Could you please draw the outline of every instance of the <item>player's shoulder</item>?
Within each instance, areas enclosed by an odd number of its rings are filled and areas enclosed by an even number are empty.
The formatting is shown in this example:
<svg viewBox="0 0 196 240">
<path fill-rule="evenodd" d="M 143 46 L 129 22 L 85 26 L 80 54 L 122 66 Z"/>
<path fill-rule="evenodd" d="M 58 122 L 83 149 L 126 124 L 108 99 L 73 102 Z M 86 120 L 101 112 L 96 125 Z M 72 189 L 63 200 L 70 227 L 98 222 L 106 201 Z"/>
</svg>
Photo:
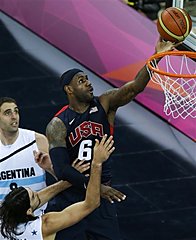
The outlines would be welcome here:
<svg viewBox="0 0 196 240">
<path fill-rule="evenodd" d="M 47 139 L 45 135 L 41 133 L 35 132 L 35 136 L 36 140 L 41 139 L 45 140 L 46 139 Z"/>
<path fill-rule="evenodd" d="M 35 131 L 33 130 L 21 128 L 17 129 L 19 130 L 19 138 L 26 139 L 34 139 L 35 137 Z"/>
<path fill-rule="evenodd" d="M 49 128 L 53 128 L 56 127 L 54 128 L 64 126 L 64 124 L 62 120 L 62 119 L 57 116 L 56 116 L 54 117 L 50 120 L 50 121 L 47 126 L 47 130 Z"/>
<path fill-rule="evenodd" d="M 56 117 L 55 117 L 53 118 L 52 118 L 50 122 L 48 124 L 46 128 L 46 134 L 47 138 L 48 136 L 52 136 L 65 135 L 66 133 L 66 127 L 64 123 L 60 118 Z"/>
<path fill-rule="evenodd" d="M 48 141 L 47 137 L 43 134 L 41 133 L 35 132 L 35 137 L 36 143 L 37 145 L 39 150 L 41 150 L 45 152 L 47 152 L 48 148 Z"/>
</svg>

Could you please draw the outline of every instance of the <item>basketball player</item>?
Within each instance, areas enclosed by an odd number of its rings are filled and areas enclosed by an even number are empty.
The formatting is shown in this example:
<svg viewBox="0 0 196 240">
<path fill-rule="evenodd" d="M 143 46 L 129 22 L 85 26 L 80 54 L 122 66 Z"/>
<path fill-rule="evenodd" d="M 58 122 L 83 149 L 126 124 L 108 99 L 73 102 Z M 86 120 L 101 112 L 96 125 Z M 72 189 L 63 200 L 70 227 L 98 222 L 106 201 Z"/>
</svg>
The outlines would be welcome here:
<svg viewBox="0 0 196 240">
<path fill-rule="evenodd" d="M 41 189 L 46 187 L 45 178 L 45 169 L 54 176 L 54 172 L 52 166 L 50 158 L 48 156 L 49 147 L 47 138 L 44 135 L 30 130 L 19 128 L 19 110 L 16 102 L 14 99 L 7 97 L 2 97 L 0 100 L 0 203 L 6 194 L 11 190 L 20 186 L 27 186 L 32 188 L 32 190 L 37 191 Z M 34 213 L 39 215 L 42 214 L 46 207 L 45 205 Z M 81 172 L 86 170 L 86 168 L 82 169 L 76 167 Z M 35 162 L 34 155 L 38 158 L 38 163 Z"/>
<path fill-rule="evenodd" d="M 62 87 L 68 98 L 69 104 L 61 109 L 49 123 L 46 130 L 46 134 L 49 141 L 50 151 L 50 155 L 57 178 L 69 181 L 73 186 L 56 197 L 58 204 L 53 210 L 57 209 L 60 210 L 74 202 L 83 199 L 85 192 L 85 187 L 88 182 L 88 178 L 74 169 L 70 165 L 75 158 L 84 159 L 88 162 L 92 162 L 92 152 L 95 142 L 95 138 L 101 139 L 104 134 L 113 134 L 114 120 L 117 109 L 133 100 L 137 94 L 143 91 L 149 80 L 149 75 L 145 65 L 138 73 L 134 80 L 130 81 L 120 88 L 112 89 L 104 93 L 98 97 L 94 97 L 93 92 L 93 88 L 87 75 L 81 69 L 72 69 L 65 72 L 61 77 L 61 81 Z M 72 227 L 57 233 L 56 240 L 71 240 L 76 239 L 85 240 L 87 235 L 89 239 L 104 240 L 119 240 L 121 239 L 119 230 L 115 205 L 111 203 L 115 200 L 120 201 L 125 199 L 125 195 L 111 187 L 111 158 L 103 166 L 101 185 L 101 194 L 102 198 L 100 207 L 78 224 Z M 175 47 L 174 43 L 168 42 L 163 42 L 159 40 L 156 46 L 156 52 L 161 52 L 171 50 Z M 51 205 L 48 209 L 52 210 Z"/>
<path fill-rule="evenodd" d="M 41 168 L 38 165 L 35 161 L 33 151 L 37 151 L 48 152 L 48 143 L 47 138 L 43 135 L 30 130 L 24 129 L 19 128 L 19 110 L 16 102 L 14 99 L 7 97 L 2 97 L 0 100 L 0 188 L 1 192 L 0 197 L 0 201 L 2 201 L 5 195 L 11 190 L 20 186 L 26 186 L 30 187 L 35 191 L 39 190 L 46 187 L 45 178 L 45 171 Z M 42 213 L 46 207 L 44 204 L 36 213 L 38 215 Z M 47 163 L 49 168 L 51 167 L 51 163 Z"/>
<path fill-rule="evenodd" d="M 85 200 L 74 204 L 66 208 L 60 212 L 50 212 L 39 217 L 35 217 L 32 212 L 43 204 L 56 194 L 65 189 L 71 185 L 66 181 L 61 181 L 37 193 L 28 188 L 21 187 L 13 190 L 6 196 L 0 208 L 0 219 L 2 220 L 1 233 L 7 239 L 14 239 L 19 240 L 24 239 L 33 240 L 53 240 L 57 231 L 75 224 L 99 206 L 100 202 L 100 183 L 102 167 L 102 164 L 114 150 L 113 143 L 114 143 L 112 135 L 107 140 L 107 135 L 104 135 L 101 141 L 96 140 L 91 168 L 91 174 L 86 193 Z"/>
</svg>

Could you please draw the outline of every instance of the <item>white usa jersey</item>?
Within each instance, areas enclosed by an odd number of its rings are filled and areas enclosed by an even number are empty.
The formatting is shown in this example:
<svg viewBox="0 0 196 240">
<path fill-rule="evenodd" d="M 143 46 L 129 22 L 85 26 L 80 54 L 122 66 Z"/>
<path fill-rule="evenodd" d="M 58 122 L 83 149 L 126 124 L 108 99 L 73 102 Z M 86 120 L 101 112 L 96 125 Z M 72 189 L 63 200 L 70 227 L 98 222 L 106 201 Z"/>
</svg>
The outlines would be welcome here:
<svg viewBox="0 0 196 240">
<path fill-rule="evenodd" d="M 4 199 L 5 195 L 9 193 L 11 189 L 21 186 L 30 188 L 34 191 L 38 191 L 46 187 L 45 178 L 45 171 L 41 168 L 38 165 L 35 161 L 33 153 L 34 150 L 38 150 L 35 137 L 35 132 L 30 130 L 24 129 L 19 128 L 19 134 L 16 140 L 13 144 L 9 145 L 3 145 L 0 140 L 0 203 Z M 46 207 L 46 204 L 39 209 L 35 211 L 35 215 L 39 215 L 42 214 Z"/>
<path fill-rule="evenodd" d="M 40 217 L 39 216 L 36 220 L 28 222 L 27 224 L 21 224 L 17 229 L 18 234 L 14 236 L 16 240 L 43 240 L 42 231 L 42 218 Z M 3 238 L 3 240 L 7 240 L 7 238 Z"/>
</svg>

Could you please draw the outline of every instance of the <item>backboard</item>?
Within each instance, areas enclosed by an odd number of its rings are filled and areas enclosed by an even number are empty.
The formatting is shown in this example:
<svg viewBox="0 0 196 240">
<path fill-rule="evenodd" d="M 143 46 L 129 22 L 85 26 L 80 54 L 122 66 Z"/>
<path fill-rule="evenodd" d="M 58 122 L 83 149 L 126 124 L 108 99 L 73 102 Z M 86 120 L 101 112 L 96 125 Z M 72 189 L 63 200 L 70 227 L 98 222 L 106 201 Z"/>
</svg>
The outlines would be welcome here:
<svg viewBox="0 0 196 240">
<path fill-rule="evenodd" d="M 196 51 L 196 0 L 173 0 L 172 6 L 176 7 L 183 8 L 188 12 L 191 17 L 193 25 L 190 34 L 185 40 L 183 44 L 185 48 L 192 51 Z"/>
</svg>

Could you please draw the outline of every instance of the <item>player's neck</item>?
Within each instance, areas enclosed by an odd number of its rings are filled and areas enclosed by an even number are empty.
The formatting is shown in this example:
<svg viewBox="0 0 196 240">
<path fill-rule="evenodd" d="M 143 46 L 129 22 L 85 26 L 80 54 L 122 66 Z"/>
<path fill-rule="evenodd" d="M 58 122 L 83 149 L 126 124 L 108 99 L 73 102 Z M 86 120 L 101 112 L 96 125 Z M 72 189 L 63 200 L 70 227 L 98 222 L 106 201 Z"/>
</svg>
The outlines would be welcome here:
<svg viewBox="0 0 196 240">
<path fill-rule="evenodd" d="M 72 105 L 70 102 L 69 107 L 70 109 L 74 111 L 79 113 L 83 113 L 87 110 L 90 105 L 89 103 L 85 103 L 75 104 L 72 103 Z"/>
<path fill-rule="evenodd" d="M 1 131 L 0 134 L 0 139 L 3 145 L 9 145 L 13 144 L 16 140 L 19 134 L 19 130 L 15 131 L 17 132 L 7 132 Z"/>
</svg>

